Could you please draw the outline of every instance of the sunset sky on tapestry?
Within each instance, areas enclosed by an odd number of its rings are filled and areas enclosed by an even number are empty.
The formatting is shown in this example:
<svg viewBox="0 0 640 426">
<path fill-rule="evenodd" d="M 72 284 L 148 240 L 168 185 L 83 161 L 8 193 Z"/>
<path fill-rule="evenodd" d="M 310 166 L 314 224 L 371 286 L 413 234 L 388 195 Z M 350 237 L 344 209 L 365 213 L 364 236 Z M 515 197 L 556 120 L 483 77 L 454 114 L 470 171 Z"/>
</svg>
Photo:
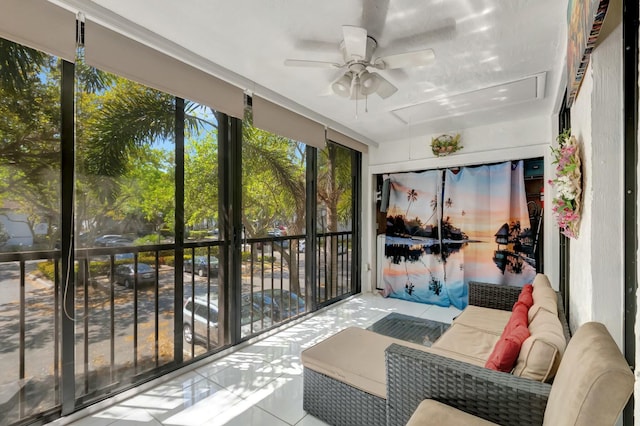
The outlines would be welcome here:
<svg viewBox="0 0 640 426">
<path fill-rule="evenodd" d="M 532 253 L 532 235 L 526 201 L 523 172 L 523 161 L 481 166 L 385 175 L 390 181 L 389 207 L 387 211 L 387 226 L 383 275 L 383 294 L 387 296 L 444 306 L 453 305 L 461 309 L 467 305 L 469 280 L 520 286 L 531 281 L 535 275 L 535 263 Z"/>
</svg>

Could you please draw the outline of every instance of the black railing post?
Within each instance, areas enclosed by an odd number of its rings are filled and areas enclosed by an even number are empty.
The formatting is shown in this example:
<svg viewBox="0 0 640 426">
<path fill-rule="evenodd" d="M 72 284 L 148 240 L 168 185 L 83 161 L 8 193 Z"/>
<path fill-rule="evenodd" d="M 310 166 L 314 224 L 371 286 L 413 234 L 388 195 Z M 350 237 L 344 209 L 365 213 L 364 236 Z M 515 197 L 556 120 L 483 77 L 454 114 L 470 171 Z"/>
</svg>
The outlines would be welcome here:
<svg viewBox="0 0 640 426">
<path fill-rule="evenodd" d="M 61 264 L 62 280 L 60 288 L 62 304 L 62 327 L 61 331 L 62 359 L 62 381 L 61 385 L 62 397 L 62 416 L 74 412 L 75 402 L 75 323 L 74 299 L 75 291 L 74 262 L 74 243 L 73 239 L 74 227 L 74 205 L 73 201 L 74 181 L 74 108 L 74 64 L 63 60 L 62 64 L 61 99 L 61 220 Z"/>
<path fill-rule="evenodd" d="M 305 305 L 307 312 L 313 311 L 317 308 L 318 300 L 318 293 L 316 284 L 318 271 L 315 254 L 317 253 L 317 177 L 318 149 L 307 145 L 306 150 L 306 198 L 307 202 L 306 223 L 305 258 Z"/>
<path fill-rule="evenodd" d="M 175 227 L 174 231 L 175 239 L 174 264 L 174 278 L 175 282 L 174 301 L 174 361 L 179 365 L 183 363 L 183 302 L 184 283 L 183 278 L 184 248 L 184 119 L 185 115 L 184 108 L 184 99 L 180 98 L 175 98 L 175 168 Z"/>
<path fill-rule="evenodd" d="M 26 275 L 25 268 L 25 261 L 21 260 L 19 263 L 20 273 L 19 318 L 19 371 L 20 389 L 19 398 L 20 418 L 24 418 L 24 410 L 26 401 L 23 380 L 25 377 L 25 315 L 26 308 L 25 291 L 25 279 Z"/>
<path fill-rule="evenodd" d="M 638 232 L 637 218 L 638 188 L 637 189 L 638 169 L 638 108 L 639 100 L 638 81 L 639 5 L 637 0 L 623 0 L 623 36 L 624 52 L 623 56 L 624 130 L 624 202 L 625 206 L 624 217 L 624 244 L 625 248 L 624 259 L 625 276 L 624 291 L 624 350 L 627 361 L 634 371 L 636 368 L 636 353 L 637 339 L 636 330 L 638 277 L 637 272 Z M 628 425 L 634 424 L 634 400 L 632 396 L 623 413 L 623 424 Z"/>
<path fill-rule="evenodd" d="M 353 150 L 352 157 L 352 231 L 352 254 L 351 277 L 352 279 L 350 291 L 357 293 L 362 291 L 361 277 L 362 257 L 361 249 L 362 231 L 362 176 L 362 153 Z"/>
</svg>

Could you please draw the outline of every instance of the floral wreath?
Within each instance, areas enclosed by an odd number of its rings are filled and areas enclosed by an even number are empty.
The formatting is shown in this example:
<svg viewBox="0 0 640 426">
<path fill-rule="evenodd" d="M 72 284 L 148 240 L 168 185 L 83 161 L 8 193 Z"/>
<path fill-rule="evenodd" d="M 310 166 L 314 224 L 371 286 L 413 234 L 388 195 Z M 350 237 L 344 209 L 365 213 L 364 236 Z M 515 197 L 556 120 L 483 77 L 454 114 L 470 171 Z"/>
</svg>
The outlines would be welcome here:
<svg viewBox="0 0 640 426">
<path fill-rule="evenodd" d="M 557 138 L 559 148 L 550 148 L 554 159 L 553 164 L 556 164 L 556 178 L 548 181 L 556 189 L 556 195 L 552 201 L 553 207 L 553 212 L 562 233 L 566 236 L 574 239 L 578 237 L 579 228 L 581 216 L 581 196 L 582 192 L 581 187 L 582 182 L 581 169 L 581 162 L 579 152 L 579 147 L 575 136 L 572 136 L 569 128 L 560 134 Z"/>
</svg>

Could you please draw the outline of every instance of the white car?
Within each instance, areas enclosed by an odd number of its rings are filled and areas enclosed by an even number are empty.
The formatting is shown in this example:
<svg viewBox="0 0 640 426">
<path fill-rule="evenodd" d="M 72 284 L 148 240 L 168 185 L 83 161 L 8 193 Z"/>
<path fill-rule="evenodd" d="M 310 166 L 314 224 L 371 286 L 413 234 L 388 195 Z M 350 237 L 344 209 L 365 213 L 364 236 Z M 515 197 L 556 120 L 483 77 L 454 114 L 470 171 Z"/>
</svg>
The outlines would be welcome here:
<svg viewBox="0 0 640 426">
<path fill-rule="evenodd" d="M 208 309 L 206 297 L 200 297 L 196 296 L 195 301 L 190 296 L 186 301 L 183 308 L 183 335 L 186 342 L 190 344 L 194 341 L 206 345 L 207 341 L 207 327 L 209 330 L 209 342 L 210 346 L 218 346 L 218 308 L 216 299 L 210 299 Z M 273 324 L 270 318 L 263 315 L 257 306 L 249 302 L 248 298 L 243 297 L 243 301 L 241 319 L 241 331 L 243 336 L 248 335 L 269 327 Z"/>
</svg>

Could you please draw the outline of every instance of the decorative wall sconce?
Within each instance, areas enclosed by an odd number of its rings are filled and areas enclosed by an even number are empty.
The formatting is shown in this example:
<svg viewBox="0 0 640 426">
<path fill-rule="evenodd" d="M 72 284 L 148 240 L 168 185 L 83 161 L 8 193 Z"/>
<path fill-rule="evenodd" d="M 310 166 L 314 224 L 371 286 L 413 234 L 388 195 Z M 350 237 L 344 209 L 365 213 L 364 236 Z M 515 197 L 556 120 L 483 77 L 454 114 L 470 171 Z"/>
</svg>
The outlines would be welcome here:
<svg viewBox="0 0 640 426">
<path fill-rule="evenodd" d="M 432 151 L 435 156 L 445 156 L 457 151 L 464 147 L 460 144 L 460 139 L 461 135 L 457 134 L 454 136 L 444 134 L 437 137 L 433 138 L 431 143 Z"/>
</svg>

